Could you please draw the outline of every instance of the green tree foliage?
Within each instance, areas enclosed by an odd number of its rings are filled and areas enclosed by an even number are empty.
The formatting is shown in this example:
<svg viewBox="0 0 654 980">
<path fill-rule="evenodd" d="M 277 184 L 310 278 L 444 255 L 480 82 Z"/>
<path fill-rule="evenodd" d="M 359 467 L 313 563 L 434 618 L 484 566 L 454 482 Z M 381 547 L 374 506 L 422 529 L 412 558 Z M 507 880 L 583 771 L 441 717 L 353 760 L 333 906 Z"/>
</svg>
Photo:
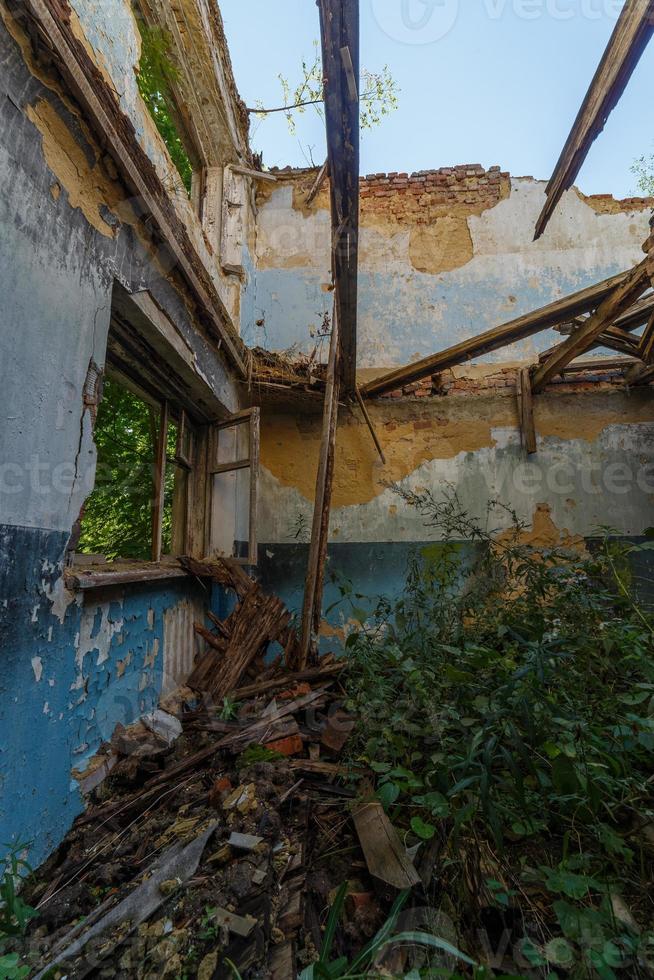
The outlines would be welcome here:
<svg viewBox="0 0 654 980">
<path fill-rule="evenodd" d="M 301 79 L 294 87 L 283 73 L 278 75 L 283 95 L 284 106 L 268 109 L 260 101 L 250 112 L 263 118 L 272 113 L 283 112 L 286 118 L 290 134 L 296 134 L 296 116 L 306 113 L 307 108 L 312 107 L 321 115 L 323 111 L 323 83 L 322 60 L 318 41 L 314 41 L 314 54 L 311 61 L 301 60 Z M 365 68 L 361 69 L 360 120 L 362 129 L 370 129 L 380 124 L 383 118 L 398 107 L 399 88 L 387 65 L 378 72 L 372 72 Z"/>
<path fill-rule="evenodd" d="M 635 161 L 631 168 L 631 172 L 637 177 L 637 185 L 640 192 L 647 196 L 654 196 L 654 155 L 645 156 L 645 154 Z"/>
<path fill-rule="evenodd" d="M 179 71 L 170 59 L 170 39 L 167 33 L 159 28 L 151 28 L 139 19 L 138 23 L 142 41 L 142 47 L 137 80 L 140 93 L 166 145 L 186 189 L 189 194 L 191 189 L 192 166 L 180 136 L 171 111 L 171 100 L 170 85 L 178 79 Z"/>
<path fill-rule="evenodd" d="M 81 553 L 104 554 L 110 561 L 118 557 L 147 560 L 151 558 L 151 512 L 153 493 L 154 453 L 159 423 L 159 414 L 135 395 L 114 381 L 107 379 L 98 413 L 94 435 L 98 454 L 95 488 L 86 502 L 82 522 L 82 533 L 78 547 Z M 174 469 L 169 465 L 166 475 L 162 549 L 165 554 L 171 550 L 172 502 Z M 168 436 L 169 456 L 174 453 L 175 427 L 170 425 Z"/>
</svg>

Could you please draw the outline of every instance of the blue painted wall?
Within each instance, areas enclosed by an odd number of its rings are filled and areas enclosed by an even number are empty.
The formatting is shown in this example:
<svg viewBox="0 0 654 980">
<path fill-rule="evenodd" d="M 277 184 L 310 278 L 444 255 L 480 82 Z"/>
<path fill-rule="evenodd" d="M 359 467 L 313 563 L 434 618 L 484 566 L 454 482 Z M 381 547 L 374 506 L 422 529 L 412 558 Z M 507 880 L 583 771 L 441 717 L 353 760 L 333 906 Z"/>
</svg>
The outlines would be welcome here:
<svg viewBox="0 0 654 980">
<path fill-rule="evenodd" d="M 31 840 L 30 861 L 38 865 L 60 842 L 83 805 L 72 770 L 81 769 L 118 722 L 129 723 L 157 704 L 165 669 L 164 614 L 185 599 L 204 600 L 204 592 L 189 580 L 87 594 L 86 602 L 64 590 L 63 561 L 71 529 L 94 482 L 95 455 L 90 412 L 85 406 L 84 384 L 91 359 L 103 366 L 116 280 L 130 293 L 148 291 L 194 358 L 200 376 L 216 398 L 233 411 L 240 406 L 239 391 L 223 358 L 192 318 L 187 297 L 177 289 L 169 266 L 156 262 L 140 230 L 112 215 L 113 233 L 104 234 L 91 225 L 45 160 L 44 136 L 32 120 L 36 106 L 56 114 L 67 139 L 76 140 L 90 166 L 99 166 L 102 153 L 67 102 L 29 71 L 20 45 L 0 23 L 0 419 L 0 842 Z"/>
<path fill-rule="evenodd" d="M 620 260 L 573 271 L 559 270 L 554 289 L 551 279 L 516 276 L 510 307 L 505 302 L 506 279 L 486 270 L 483 278 L 474 279 L 468 274 L 452 273 L 434 276 L 417 272 L 398 274 L 361 271 L 359 276 L 358 329 L 358 364 L 364 367 L 400 365 L 426 356 L 549 303 L 557 296 L 564 296 L 622 271 Z M 320 273 L 302 269 L 258 269 L 250 303 L 264 323 L 258 327 L 254 319 L 244 319 L 243 336 L 249 345 L 284 350 L 297 346 L 308 353 L 316 343 L 310 332 L 319 324 L 321 314 L 331 311 L 331 296 L 322 289 L 323 278 Z M 506 349 L 490 353 L 483 358 L 486 363 L 529 359 L 536 351 L 545 350 L 561 340 L 560 334 L 550 330 Z"/>
<path fill-rule="evenodd" d="M 67 536 L 45 530 L 0 526 L 0 566 L 3 571 L 3 599 L 0 605 L 0 649 L 3 655 L 0 676 L 0 841 L 33 840 L 29 859 L 38 865 L 62 839 L 83 804 L 72 770 L 83 770 L 87 761 L 111 735 L 117 723 L 128 725 L 157 704 L 164 675 L 164 613 L 184 599 L 202 596 L 204 591 L 192 580 L 130 587 L 128 592 L 114 588 L 60 605 L 50 590 L 57 589 Z"/>
</svg>

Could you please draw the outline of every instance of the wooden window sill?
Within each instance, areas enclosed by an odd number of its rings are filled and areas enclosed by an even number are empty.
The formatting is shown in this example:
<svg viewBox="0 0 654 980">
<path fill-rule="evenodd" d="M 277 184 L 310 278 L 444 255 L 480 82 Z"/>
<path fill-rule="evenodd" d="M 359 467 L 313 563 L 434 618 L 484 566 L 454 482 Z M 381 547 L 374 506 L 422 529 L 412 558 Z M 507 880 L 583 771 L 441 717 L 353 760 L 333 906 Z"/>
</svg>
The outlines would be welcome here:
<svg viewBox="0 0 654 980">
<path fill-rule="evenodd" d="M 174 558 L 159 562 L 110 562 L 92 565 L 74 564 L 65 570 L 65 578 L 66 588 L 71 591 L 83 591 L 121 585 L 170 580 L 184 578 L 187 574 Z"/>
</svg>

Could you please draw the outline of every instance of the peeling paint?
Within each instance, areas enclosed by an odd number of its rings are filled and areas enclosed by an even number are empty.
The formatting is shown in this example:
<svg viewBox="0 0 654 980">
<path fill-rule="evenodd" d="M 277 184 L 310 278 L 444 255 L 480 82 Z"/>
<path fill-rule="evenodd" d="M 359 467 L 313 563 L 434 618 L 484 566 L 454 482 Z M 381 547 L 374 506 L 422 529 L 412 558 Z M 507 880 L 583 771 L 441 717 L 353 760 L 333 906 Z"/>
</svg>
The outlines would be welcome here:
<svg viewBox="0 0 654 980">
<path fill-rule="evenodd" d="M 404 479 L 424 463 L 433 460 L 447 460 L 495 446 L 495 432 L 499 429 L 517 429 L 517 408 L 513 389 L 500 394 L 431 398 L 427 404 L 423 401 L 378 401 L 369 404 L 369 410 L 386 458 L 385 467 L 371 448 L 370 433 L 358 414 L 341 413 L 336 450 L 333 503 L 336 508 L 365 504 L 384 493 L 386 486 Z M 654 420 L 654 405 L 648 393 L 584 392 L 565 395 L 546 393 L 537 399 L 535 413 L 538 438 L 594 443 L 612 424 L 651 425 Z M 294 488 L 308 502 L 313 500 L 321 434 L 320 419 L 280 413 L 274 416 L 265 413 L 262 421 L 261 462 L 281 485 Z"/>
<path fill-rule="evenodd" d="M 104 219 L 101 213 L 101 208 L 116 205 L 125 197 L 121 185 L 109 178 L 99 163 L 90 165 L 87 156 L 54 106 L 48 100 L 40 99 L 35 106 L 27 106 L 27 114 L 42 136 L 44 154 L 49 167 L 67 193 L 72 207 L 79 207 L 90 224 L 108 238 L 114 238 L 117 230 Z"/>
</svg>

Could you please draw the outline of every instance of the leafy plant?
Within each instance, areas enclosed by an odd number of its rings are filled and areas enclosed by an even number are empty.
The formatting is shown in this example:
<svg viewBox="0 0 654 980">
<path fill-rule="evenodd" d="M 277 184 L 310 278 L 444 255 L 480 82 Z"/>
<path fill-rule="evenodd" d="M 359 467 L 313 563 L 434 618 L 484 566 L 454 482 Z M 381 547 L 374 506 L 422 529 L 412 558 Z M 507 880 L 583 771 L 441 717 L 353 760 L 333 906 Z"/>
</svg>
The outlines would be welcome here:
<svg viewBox="0 0 654 980">
<path fill-rule="evenodd" d="M 235 701 L 226 696 L 224 696 L 220 716 L 221 720 L 230 720 L 236 718 L 238 713 L 238 702 Z"/>
<path fill-rule="evenodd" d="M 571 975 L 609 977 L 638 968 L 639 948 L 631 931 L 615 921 L 609 897 L 619 889 L 629 904 L 643 905 L 652 869 L 651 855 L 633 829 L 654 820 L 654 795 L 650 778 L 654 731 L 654 668 L 651 618 L 633 595 L 626 572 L 631 549 L 606 536 L 595 555 L 560 548 L 536 549 L 513 513 L 495 501 L 489 503 L 485 528 L 464 511 L 452 491 L 439 496 L 401 493 L 442 539 L 411 557 L 405 592 L 394 604 L 383 596 L 349 636 L 348 707 L 359 720 L 351 754 L 376 774 L 378 797 L 409 843 L 441 840 L 441 885 L 476 935 L 483 907 L 519 912 L 534 965 L 552 970 L 554 952 L 572 951 Z M 361 604 L 350 588 L 341 590 L 344 602 Z M 499 534 L 493 527 L 499 515 L 510 526 Z M 583 932 L 571 912 L 562 923 L 559 915 L 571 909 L 582 918 Z M 538 932 L 538 940 L 527 935 L 530 922 Z M 591 924 L 598 941 L 587 941 Z"/>
<path fill-rule="evenodd" d="M 174 119 L 173 105 L 170 86 L 179 78 L 179 72 L 170 57 L 170 37 L 163 29 L 149 26 L 140 19 L 136 19 L 141 36 L 141 55 L 137 77 L 139 91 L 168 150 L 185 188 L 189 195 L 191 188 L 192 166 Z"/>
<path fill-rule="evenodd" d="M 21 964 L 19 953 L 9 953 L 0 956 L 0 980 L 21 980 L 29 975 L 30 969 L 28 965 Z"/>
<path fill-rule="evenodd" d="M 16 936 L 24 934 L 30 920 L 36 916 L 37 912 L 23 901 L 18 892 L 18 887 L 24 873 L 31 873 L 32 869 L 26 860 L 21 856 L 28 848 L 29 844 L 22 842 L 18 842 L 12 845 L 3 845 L 8 851 L 5 861 L 4 873 L 0 882 L 0 936 Z"/>
</svg>

